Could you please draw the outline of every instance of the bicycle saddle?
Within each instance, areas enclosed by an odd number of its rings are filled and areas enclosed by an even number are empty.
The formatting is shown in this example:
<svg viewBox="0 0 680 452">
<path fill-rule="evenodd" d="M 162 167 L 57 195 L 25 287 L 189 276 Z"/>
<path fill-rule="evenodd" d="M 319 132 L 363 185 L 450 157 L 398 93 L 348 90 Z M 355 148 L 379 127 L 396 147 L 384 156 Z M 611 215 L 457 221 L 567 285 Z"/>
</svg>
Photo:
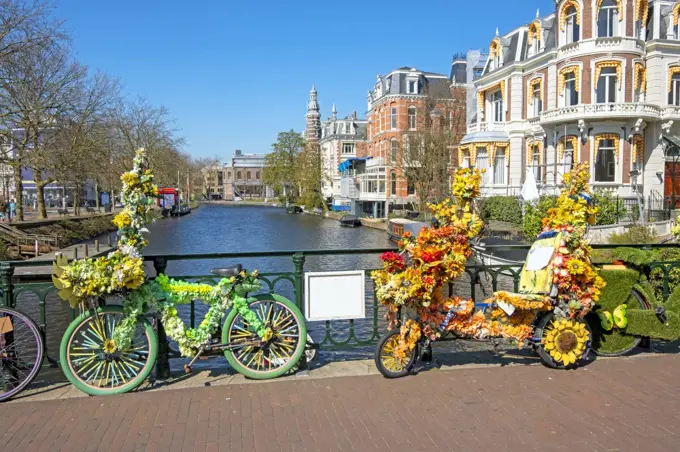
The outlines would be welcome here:
<svg viewBox="0 0 680 452">
<path fill-rule="evenodd" d="M 242 264 L 238 264 L 231 267 L 219 268 L 211 269 L 211 273 L 217 276 L 229 277 L 238 275 L 242 270 Z"/>
</svg>

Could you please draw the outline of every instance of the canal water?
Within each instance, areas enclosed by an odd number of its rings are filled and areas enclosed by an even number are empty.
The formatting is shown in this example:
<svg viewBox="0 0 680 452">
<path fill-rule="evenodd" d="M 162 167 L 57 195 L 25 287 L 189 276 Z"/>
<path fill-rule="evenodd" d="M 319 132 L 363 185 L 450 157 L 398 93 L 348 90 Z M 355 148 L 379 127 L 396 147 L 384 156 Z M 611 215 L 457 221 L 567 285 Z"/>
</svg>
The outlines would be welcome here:
<svg viewBox="0 0 680 452">
<path fill-rule="evenodd" d="M 193 254 L 378 248 L 393 247 L 384 231 L 365 227 L 343 229 L 337 221 L 311 215 L 286 213 L 285 209 L 253 206 L 231 206 L 216 204 L 204 204 L 189 215 L 179 218 L 161 219 L 150 225 L 149 246 L 144 250 L 145 255 L 188 255 Z M 208 276 L 212 268 L 240 263 L 249 270 L 257 269 L 264 274 L 294 271 L 291 257 L 209 260 L 170 260 L 166 272 L 171 276 Z M 334 271 L 378 268 L 380 264 L 377 254 L 367 255 L 340 255 L 310 256 L 306 258 L 305 271 Z M 47 323 L 47 341 L 49 356 L 57 358 L 59 342 L 70 320 L 69 308 L 52 293 L 46 299 Z M 354 329 L 357 337 L 368 340 L 373 334 L 374 302 L 372 281 L 366 277 L 366 318 L 355 322 Z M 38 298 L 29 292 L 18 297 L 18 307 L 38 320 Z M 328 328 L 332 337 L 339 341 L 347 337 L 349 325 L 347 321 L 329 322 Z M 315 341 L 321 341 L 327 332 L 325 321 L 308 324 L 309 332 Z M 275 292 L 294 300 L 293 285 L 287 280 L 279 280 L 274 287 Z M 470 296 L 470 279 L 464 275 L 453 287 L 454 292 L 462 296 Z M 334 352 L 332 359 L 361 355 L 370 356 L 370 347 L 351 351 Z M 482 281 L 482 286 L 477 288 L 477 300 L 483 299 L 491 292 L 490 281 Z M 196 324 L 200 323 L 208 307 L 196 302 Z M 199 367 L 210 367 L 226 365 L 225 359 L 199 363 Z M 180 308 L 180 314 L 188 324 L 190 318 L 189 306 Z M 172 369 L 181 369 L 184 360 L 172 360 Z M 381 308 L 378 313 L 381 333 L 385 330 Z M 509 288 L 507 281 L 500 284 L 502 288 Z"/>
</svg>

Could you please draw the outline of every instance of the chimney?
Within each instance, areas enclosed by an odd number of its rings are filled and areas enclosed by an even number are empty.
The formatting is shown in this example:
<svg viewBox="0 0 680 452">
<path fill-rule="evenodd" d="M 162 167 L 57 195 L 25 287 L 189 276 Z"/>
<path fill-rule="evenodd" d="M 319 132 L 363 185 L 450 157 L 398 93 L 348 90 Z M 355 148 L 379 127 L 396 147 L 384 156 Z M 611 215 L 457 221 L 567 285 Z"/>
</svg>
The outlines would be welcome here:
<svg viewBox="0 0 680 452">
<path fill-rule="evenodd" d="M 240 149 L 236 149 L 238 150 L 235 150 L 235 154 L 233 155 L 237 156 L 241 156 L 242 155 L 242 151 Z"/>
</svg>

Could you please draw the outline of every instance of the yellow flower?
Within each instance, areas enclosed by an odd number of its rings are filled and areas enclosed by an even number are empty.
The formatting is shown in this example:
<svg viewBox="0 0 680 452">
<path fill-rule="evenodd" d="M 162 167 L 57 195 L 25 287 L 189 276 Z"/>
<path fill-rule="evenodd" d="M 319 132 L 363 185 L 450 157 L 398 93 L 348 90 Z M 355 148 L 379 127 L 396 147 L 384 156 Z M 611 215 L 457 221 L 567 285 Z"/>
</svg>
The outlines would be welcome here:
<svg viewBox="0 0 680 452">
<path fill-rule="evenodd" d="M 585 273 L 586 269 L 585 263 L 577 259 L 570 259 L 567 264 L 567 269 L 570 274 L 575 275 L 580 275 Z"/>
<path fill-rule="evenodd" d="M 133 172 L 126 172 L 128 173 L 124 173 L 121 177 L 121 181 L 126 185 L 129 187 L 132 186 L 137 185 L 139 181 L 137 174 Z"/>
<path fill-rule="evenodd" d="M 131 224 L 131 219 L 130 215 L 126 212 L 122 212 L 118 214 L 117 214 L 112 221 L 115 226 L 119 228 L 119 229 L 127 226 Z"/>
</svg>

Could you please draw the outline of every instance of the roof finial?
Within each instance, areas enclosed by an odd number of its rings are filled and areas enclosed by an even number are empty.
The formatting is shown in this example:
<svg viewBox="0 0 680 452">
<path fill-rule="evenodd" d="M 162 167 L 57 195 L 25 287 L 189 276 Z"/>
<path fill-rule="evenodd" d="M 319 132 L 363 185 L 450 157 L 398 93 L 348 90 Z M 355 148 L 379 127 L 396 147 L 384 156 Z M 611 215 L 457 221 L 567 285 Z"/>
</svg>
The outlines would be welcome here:
<svg viewBox="0 0 680 452">
<path fill-rule="evenodd" d="M 537 19 L 541 18 L 540 17 L 540 13 L 538 8 L 537 7 L 536 18 Z"/>
<path fill-rule="evenodd" d="M 337 118 L 337 112 L 335 103 L 333 103 L 332 107 L 332 111 L 331 118 L 332 120 L 336 120 Z"/>
<path fill-rule="evenodd" d="M 500 36 L 499 35 L 499 30 L 497 26 L 496 31 L 496 37 Z"/>
</svg>

